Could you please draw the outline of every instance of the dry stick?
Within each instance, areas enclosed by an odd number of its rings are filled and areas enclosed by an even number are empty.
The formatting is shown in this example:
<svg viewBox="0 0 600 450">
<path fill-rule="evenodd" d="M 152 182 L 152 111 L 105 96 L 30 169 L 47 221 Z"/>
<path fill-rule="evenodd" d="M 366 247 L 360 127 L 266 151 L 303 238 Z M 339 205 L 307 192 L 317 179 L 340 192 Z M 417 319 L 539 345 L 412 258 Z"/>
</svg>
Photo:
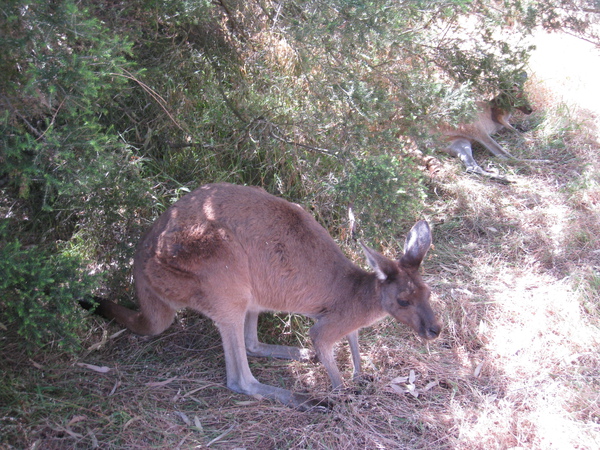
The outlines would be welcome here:
<svg viewBox="0 0 600 450">
<path fill-rule="evenodd" d="M 286 144 L 301 147 L 306 149 L 312 151 L 331 156 L 340 157 L 328 149 L 315 147 L 293 141 L 290 141 L 281 137 L 277 135 L 271 131 L 270 135 L 277 140 Z"/>
<path fill-rule="evenodd" d="M 57 115 L 66 100 L 66 97 L 64 98 L 60 104 L 56 109 L 55 113 L 52 116 L 52 120 L 51 118 L 50 124 L 46 129 L 37 139 L 38 140 L 42 139 L 45 135 L 47 131 L 54 123 Z"/>
<path fill-rule="evenodd" d="M 247 120 L 243 117 L 242 113 L 238 110 L 226 94 L 222 87 L 220 82 L 217 79 L 216 86 L 224 101 L 227 106 L 232 112 L 243 124 L 248 124 Z M 217 74 L 221 73 L 219 68 L 215 61 L 207 56 L 205 56 L 205 60 L 211 65 L 216 75 Z"/>
<path fill-rule="evenodd" d="M 109 75 L 118 76 L 131 80 L 135 82 L 155 100 L 167 115 L 170 119 L 181 131 L 185 131 L 181 125 L 177 122 L 165 106 L 167 102 L 155 91 L 150 87 L 138 79 L 129 72 L 127 70 L 123 69 L 126 75 L 121 74 L 117 73 L 109 73 Z"/>
<path fill-rule="evenodd" d="M 2 98 L 12 112 L 18 116 L 25 124 L 36 137 L 37 138 L 39 138 L 43 135 L 15 108 L 14 107 L 8 98 L 4 95 L 2 95 Z"/>
<path fill-rule="evenodd" d="M 7 97 L 3 95 L 2 97 L 7 104 L 10 110 L 22 120 L 34 135 L 36 135 L 36 140 L 40 140 L 45 136 L 46 132 L 55 121 L 56 117 L 62 106 L 66 100 L 66 98 L 62 101 L 52 116 L 50 124 L 42 134 L 15 108 Z"/>
</svg>

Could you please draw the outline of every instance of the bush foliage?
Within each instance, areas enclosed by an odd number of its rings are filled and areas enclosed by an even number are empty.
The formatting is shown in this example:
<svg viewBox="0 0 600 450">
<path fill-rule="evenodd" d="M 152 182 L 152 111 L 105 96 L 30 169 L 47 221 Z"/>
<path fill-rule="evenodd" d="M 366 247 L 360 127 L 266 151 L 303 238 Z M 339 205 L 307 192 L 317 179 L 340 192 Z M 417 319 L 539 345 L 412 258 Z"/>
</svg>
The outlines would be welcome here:
<svg viewBox="0 0 600 450">
<path fill-rule="evenodd" d="M 13 234 L 1 236 L 6 269 L 11 271 L 1 295 L 10 294 L 0 307 L 10 322 L 30 310 L 32 317 L 50 304 L 70 314 L 67 304 L 90 288 L 86 283 L 65 283 L 77 263 L 60 255 L 66 245 L 107 275 L 104 288 L 118 296 L 127 290 L 132 252 L 139 235 L 156 216 L 182 194 L 202 183 L 220 181 L 259 185 L 276 194 L 310 205 L 318 218 L 332 230 L 349 202 L 355 205 L 363 231 L 378 241 L 399 233 L 399 224 L 417 217 L 424 195 L 414 160 L 404 157 L 398 138 L 404 134 L 419 144 L 437 122 L 463 120 L 472 112 L 474 99 L 492 96 L 517 82 L 527 62 L 528 47 L 520 39 L 539 24 L 552 28 L 567 27 L 583 35 L 591 30 L 585 2 L 506 1 L 501 8 L 488 2 L 461 0 L 399 2 L 390 0 L 302 0 L 294 2 L 223 0 L 107 1 L 40 1 L 9 0 L 0 7 L 0 114 L 0 209 Z M 36 320 L 16 324 L 40 344 L 43 335 L 31 328 Z M 35 310 L 18 307 L 17 296 L 39 303 Z M 49 324 L 59 333 L 62 320 Z M 26 245 L 34 245 L 41 251 L 24 251 Z M 502 32 L 511 23 L 510 36 Z M 21 269 L 32 276 L 23 278 Z"/>
<path fill-rule="evenodd" d="M 406 158 L 402 161 L 394 155 L 376 155 L 357 160 L 351 165 L 347 174 L 336 187 L 340 194 L 339 198 L 345 203 L 352 205 L 355 216 L 360 226 L 359 235 L 379 238 L 400 238 L 400 234 L 408 228 L 409 222 L 419 217 L 415 215 L 419 210 L 425 197 L 425 192 L 422 174 Z"/>
<path fill-rule="evenodd" d="M 97 287 L 97 278 L 82 271 L 82 261 L 77 257 L 63 253 L 48 254 L 35 247 L 24 248 L 17 240 L 11 240 L 7 235 L 6 226 L 1 226 L 0 231 L 3 245 L 0 249 L 0 271 L 3 275 L 0 280 L 0 291 L 2 295 L 0 304 L 3 314 L 3 321 L 11 325 L 23 340 L 23 347 L 30 349 L 50 344 L 69 351 L 78 349 L 78 333 L 82 328 L 83 310 L 77 305 L 81 295 L 86 293 Z"/>
</svg>

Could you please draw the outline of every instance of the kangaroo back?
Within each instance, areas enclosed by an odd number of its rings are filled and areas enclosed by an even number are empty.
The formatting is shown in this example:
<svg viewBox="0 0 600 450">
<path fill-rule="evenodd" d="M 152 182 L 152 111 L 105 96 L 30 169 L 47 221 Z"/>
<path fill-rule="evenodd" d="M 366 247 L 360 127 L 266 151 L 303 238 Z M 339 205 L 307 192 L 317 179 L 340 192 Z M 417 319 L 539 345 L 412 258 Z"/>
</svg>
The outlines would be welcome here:
<svg viewBox="0 0 600 450">
<path fill-rule="evenodd" d="M 172 323 L 176 310 L 189 307 L 214 319 L 222 337 L 227 367 L 227 385 L 236 392 L 264 396 L 297 407 L 315 405 L 308 397 L 258 382 L 248 368 L 247 355 L 302 359 L 311 357 L 311 351 L 289 347 L 262 344 L 256 336 L 258 314 L 263 311 L 284 311 L 304 314 L 317 320 L 311 331 L 315 354 L 325 366 L 335 388 L 342 387 L 343 381 L 333 357 L 333 345 L 346 335 L 350 341 L 356 377 L 360 374 L 360 358 L 358 354 L 357 330 L 389 314 L 412 328 L 425 339 L 436 338 L 441 328 L 429 305 L 429 289 L 421 279 L 418 268 L 431 243 L 431 232 L 426 222 L 420 221 L 408 235 L 403 257 L 397 261 L 390 260 L 364 246 L 365 253 L 374 273 L 363 270 L 347 259 L 323 227 L 299 206 L 267 193 L 263 189 L 223 184 L 203 186 L 179 200 L 164 213 L 140 242 L 134 260 L 134 276 L 140 311 L 136 312 L 107 301 L 100 302 L 99 313 L 115 320 L 136 333 L 154 335 L 162 332 Z"/>
</svg>

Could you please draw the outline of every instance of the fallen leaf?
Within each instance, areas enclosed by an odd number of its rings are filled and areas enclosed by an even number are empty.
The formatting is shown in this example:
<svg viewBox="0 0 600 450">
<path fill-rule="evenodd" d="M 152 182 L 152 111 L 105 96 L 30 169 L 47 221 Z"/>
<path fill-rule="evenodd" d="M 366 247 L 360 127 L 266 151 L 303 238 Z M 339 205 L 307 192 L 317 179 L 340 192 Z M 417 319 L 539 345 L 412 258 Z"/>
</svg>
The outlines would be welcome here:
<svg viewBox="0 0 600 450">
<path fill-rule="evenodd" d="M 390 384 L 397 384 L 404 383 L 408 382 L 409 378 L 407 377 L 397 377 L 390 381 Z"/>
<path fill-rule="evenodd" d="M 234 424 L 227 430 L 220 435 L 215 438 L 206 444 L 206 447 L 209 447 L 216 442 L 217 442 L 222 439 L 235 429 L 235 424 Z"/>
<path fill-rule="evenodd" d="M 184 422 L 186 425 L 191 426 L 192 424 L 192 423 L 186 414 L 182 413 L 184 412 L 175 411 L 175 414 L 179 416 Z"/>
<path fill-rule="evenodd" d="M 32 364 L 36 369 L 41 369 L 39 370 L 43 369 L 43 366 L 38 363 L 37 363 L 30 358 L 30 361 Z"/>
<path fill-rule="evenodd" d="M 140 420 L 143 417 L 139 416 L 136 416 L 131 419 L 124 424 L 123 429 L 124 430 L 128 427 L 133 423 L 136 421 Z"/>
<path fill-rule="evenodd" d="M 103 366 L 99 366 L 83 363 L 77 363 L 76 365 L 80 366 L 80 367 L 88 369 L 96 372 L 103 373 L 107 373 L 111 370 L 109 367 Z"/>
<path fill-rule="evenodd" d="M 418 398 L 419 394 L 419 393 L 414 384 L 408 384 L 407 387 L 407 392 L 409 393 L 416 398 Z"/>
<path fill-rule="evenodd" d="M 107 340 L 107 332 L 105 329 L 102 334 L 102 337 L 100 341 L 90 346 L 87 350 L 91 352 L 97 350 L 101 348 L 106 344 Z"/>
<path fill-rule="evenodd" d="M 77 416 L 73 416 L 73 418 L 68 422 L 67 427 L 69 427 L 74 424 L 85 420 L 87 419 L 87 417 L 82 415 L 75 415 Z"/>
<path fill-rule="evenodd" d="M 203 431 L 203 428 L 201 423 L 200 420 L 196 414 L 194 417 L 194 424 L 196 428 L 200 431 Z"/>
<path fill-rule="evenodd" d="M 433 381 L 429 383 L 428 383 L 423 390 L 426 391 L 427 391 L 433 388 L 434 387 L 439 385 L 439 382 L 437 381 Z"/>
<path fill-rule="evenodd" d="M 473 373 L 473 375 L 478 378 L 481 373 L 484 363 L 485 362 L 480 362 L 482 363 L 478 364 Z"/>
<path fill-rule="evenodd" d="M 100 341 L 88 347 L 87 351 L 89 351 L 89 352 L 98 350 L 103 347 L 106 342 L 107 341 Z"/>
<path fill-rule="evenodd" d="M 391 384 L 390 386 L 396 393 L 401 394 L 405 394 L 407 391 L 408 390 L 404 387 L 400 386 L 396 384 Z"/>
<path fill-rule="evenodd" d="M 408 381 L 412 384 L 416 379 L 416 375 L 414 370 L 410 370 Z"/>
<path fill-rule="evenodd" d="M 124 332 L 128 330 L 125 328 L 113 334 L 109 337 L 110 340 L 114 339 L 124 333 Z"/>
<path fill-rule="evenodd" d="M 121 382 L 118 380 L 117 380 L 114 385 L 108 396 L 110 397 L 111 396 L 115 393 L 117 388 L 121 385 Z"/>
<path fill-rule="evenodd" d="M 177 377 L 173 377 L 166 380 L 158 382 L 151 382 L 144 384 L 148 387 L 158 387 L 166 385 L 177 379 Z"/>
<path fill-rule="evenodd" d="M 64 431 L 70 435 L 72 437 L 79 440 L 80 438 L 81 440 L 84 436 L 81 434 L 73 431 L 68 428 L 63 428 L 63 432 Z"/>
</svg>

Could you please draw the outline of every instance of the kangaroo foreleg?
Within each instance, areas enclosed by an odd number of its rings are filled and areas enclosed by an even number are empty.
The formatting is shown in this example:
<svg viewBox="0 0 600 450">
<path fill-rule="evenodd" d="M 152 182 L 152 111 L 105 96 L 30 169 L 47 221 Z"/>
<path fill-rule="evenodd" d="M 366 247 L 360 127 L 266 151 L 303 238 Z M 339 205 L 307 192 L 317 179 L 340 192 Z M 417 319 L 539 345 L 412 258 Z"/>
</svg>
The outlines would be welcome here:
<svg viewBox="0 0 600 450">
<path fill-rule="evenodd" d="M 359 349 L 358 336 L 358 330 L 356 330 L 348 334 L 347 337 L 351 353 L 354 371 L 353 374 L 353 378 L 355 381 L 360 379 L 362 373 L 361 364 L 361 358 Z"/>
<path fill-rule="evenodd" d="M 493 139 L 489 136 L 478 137 L 477 140 L 496 156 L 502 158 L 507 158 L 511 159 L 515 161 L 537 163 L 548 163 L 552 162 L 551 160 L 525 159 L 517 158 L 512 155 L 501 146 Z M 520 132 L 515 129 L 515 132 L 522 136 Z"/>
<path fill-rule="evenodd" d="M 319 360 L 324 366 L 330 378 L 334 390 L 342 389 L 344 385 L 342 377 L 334 358 L 334 354 L 333 350 L 334 344 L 344 336 L 344 331 L 341 332 L 333 321 L 327 318 L 321 318 L 310 330 L 310 334 L 315 350 L 317 356 Z M 348 339 L 353 340 L 352 336 Z"/>
<path fill-rule="evenodd" d="M 514 127 L 509 123 L 505 116 L 502 115 L 498 117 L 497 116 L 496 120 L 507 129 L 515 133 L 521 137 L 523 137 L 522 133 Z"/>
<path fill-rule="evenodd" d="M 494 155 L 501 158 L 517 159 L 501 146 L 492 138 L 488 135 L 476 136 L 476 140 L 486 148 Z"/>
</svg>

